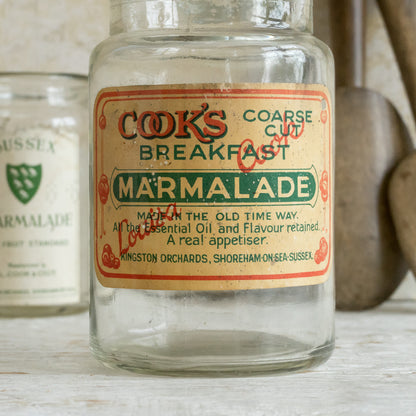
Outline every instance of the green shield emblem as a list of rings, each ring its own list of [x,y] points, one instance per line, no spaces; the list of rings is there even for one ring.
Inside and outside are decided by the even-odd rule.
[[[12,192],[17,199],[24,204],[27,204],[34,196],[39,188],[42,174],[42,165],[31,166],[26,164],[14,165],[7,164],[6,169],[7,179],[9,187]]]

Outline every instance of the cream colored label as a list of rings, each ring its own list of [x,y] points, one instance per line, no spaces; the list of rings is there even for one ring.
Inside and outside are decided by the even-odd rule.
[[[79,136],[71,131],[46,127],[36,127],[21,130],[8,134],[4,131],[0,135],[0,265],[0,306],[53,305],[77,303],[80,299],[79,228],[79,154]]]
[[[268,288],[318,284],[327,280],[332,257],[331,126],[331,105],[327,89],[319,85],[287,84],[201,84],[168,86],[136,86],[104,89],[97,96],[94,112],[94,210],[95,266],[98,280],[106,287],[179,290],[227,290]]]

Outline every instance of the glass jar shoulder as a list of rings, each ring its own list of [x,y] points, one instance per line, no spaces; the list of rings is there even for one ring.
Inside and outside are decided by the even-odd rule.
[[[163,33],[155,33],[150,36],[140,36],[136,33],[123,34],[111,37],[97,46],[92,55],[91,60],[90,74],[92,82],[102,87],[110,82],[114,85],[153,84],[203,82],[263,82],[317,83],[329,86],[333,84],[332,54],[326,45],[311,35],[290,31],[272,34],[265,32],[245,34],[192,34],[178,33],[167,35]]]

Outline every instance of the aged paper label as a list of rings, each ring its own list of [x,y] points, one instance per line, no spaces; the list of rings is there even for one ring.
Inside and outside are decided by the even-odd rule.
[[[195,85],[143,86],[106,88],[97,95],[94,112],[94,260],[98,280],[107,287],[176,290],[229,290],[269,288],[317,284],[326,281],[332,259],[332,193],[331,104],[327,89],[319,85],[289,84],[199,84]]]
[[[10,134],[3,133],[0,138],[0,194],[2,198],[0,205],[0,305],[5,306],[42,306],[78,303],[80,299],[80,234],[79,175],[79,136],[74,132],[61,128],[43,127],[22,128]]]

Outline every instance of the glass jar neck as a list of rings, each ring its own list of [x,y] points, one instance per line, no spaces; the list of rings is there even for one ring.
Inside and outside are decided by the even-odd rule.
[[[175,30],[187,32],[216,31],[244,31],[254,28],[289,29],[304,32],[312,32],[312,8],[313,0],[111,0],[111,14],[110,31],[112,35],[124,32],[155,30]]]
[[[15,100],[35,100],[39,102],[43,101],[48,102],[53,105],[65,105],[76,102],[84,102],[88,99],[87,86],[88,80],[86,76],[74,74],[44,73],[28,72],[0,73],[0,101],[5,102],[9,102]]]

